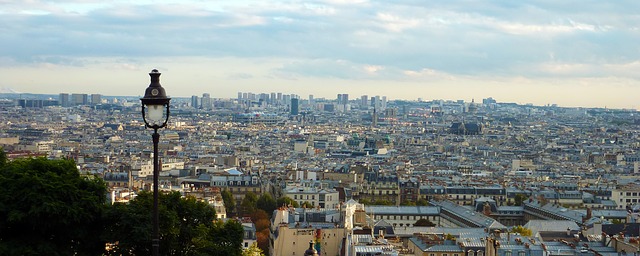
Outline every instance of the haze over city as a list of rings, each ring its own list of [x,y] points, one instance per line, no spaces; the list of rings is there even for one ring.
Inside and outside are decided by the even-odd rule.
[[[0,1],[0,42],[0,88],[27,93],[97,93],[105,95],[141,95],[148,84],[148,72],[155,67],[163,73],[162,83],[170,96],[183,97],[208,93],[217,98],[234,97],[238,91],[271,92],[286,92],[319,97],[335,98],[336,93],[386,95],[391,99],[480,99],[490,97],[502,102],[532,103],[538,105],[555,103],[564,106],[637,108],[640,62],[638,1],[492,1],[488,2],[456,1],[381,1],[352,0],[294,1],[88,1]]]

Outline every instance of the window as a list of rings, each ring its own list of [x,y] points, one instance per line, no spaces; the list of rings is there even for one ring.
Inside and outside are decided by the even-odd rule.
[[[483,256],[484,252],[480,250],[478,250],[476,254],[476,256]]]
[[[505,254],[505,256],[512,256],[512,251],[506,251]]]
[[[518,256],[525,256],[526,255],[525,251],[519,251],[518,254]]]
[[[474,256],[474,251],[472,250],[468,250],[467,255],[468,256]]]
[[[244,245],[245,248],[248,248],[248,242],[245,242]]]

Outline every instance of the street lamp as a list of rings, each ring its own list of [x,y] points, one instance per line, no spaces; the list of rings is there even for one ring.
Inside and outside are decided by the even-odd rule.
[[[158,148],[159,138],[158,129],[165,127],[169,118],[169,103],[171,99],[167,97],[164,89],[159,82],[159,77],[161,74],[157,69],[153,69],[149,74],[151,78],[151,82],[149,86],[145,91],[144,97],[140,99],[142,104],[142,116],[146,126],[146,128],[151,128],[155,131],[152,135],[153,143],[153,218],[152,251],[152,255],[157,256],[159,255],[159,225],[158,202],[158,179],[159,175],[158,152]]]

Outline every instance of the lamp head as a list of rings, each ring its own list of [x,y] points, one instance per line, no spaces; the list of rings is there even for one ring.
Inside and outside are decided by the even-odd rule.
[[[147,127],[155,129],[165,127],[169,117],[169,103],[171,99],[166,96],[165,89],[159,84],[159,78],[161,74],[157,69],[154,69],[149,73],[151,82],[148,88],[146,88],[144,97],[140,99],[142,104],[142,112],[143,118]],[[166,108],[166,115],[165,111]]]

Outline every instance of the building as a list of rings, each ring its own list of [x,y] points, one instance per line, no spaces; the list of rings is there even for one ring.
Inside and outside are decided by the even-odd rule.
[[[212,109],[212,101],[209,93],[203,93],[202,99],[201,100],[200,109],[204,109],[207,110]]]
[[[75,106],[76,105],[89,105],[88,94],[75,94],[75,93],[71,95],[71,105]]]
[[[336,210],[293,208],[280,208],[275,211],[272,219],[270,241],[271,242],[270,251],[264,254],[276,256],[282,256],[299,255],[304,252],[309,248],[309,240],[314,242],[314,248],[319,255],[341,255],[340,250],[346,245],[342,244],[347,232],[343,224],[342,226],[341,212]]]
[[[59,96],[59,102],[60,106],[65,107],[69,107],[70,105],[70,98],[68,93],[60,93]]]
[[[102,102],[102,95],[100,94],[91,94],[91,104],[94,105],[101,104]]]
[[[318,187],[302,186],[291,186],[286,188],[283,192],[283,196],[287,196],[295,201],[300,205],[306,202],[311,204],[313,207],[317,207],[331,209],[336,209],[339,205],[339,195],[338,191],[334,189]]]
[[[291,99],[290,114],[293,115],[298,115],[299,113],[299,100],[297,98],[293,98]]]
[[[623,186],[617,188],[612,191],[612,199],[617,205],[617,209],[625,209],[633,205],[640,204],[640,186],[636,185],[629,185]]]
[[[258,112],[252,113],[238,113],[233,115],[233,121],[248,124],[252,123],[257,124],[268,124],[272,125],[283,121],[284,120],[281,116],[274,114]]]
[[[197,95],[193,95],[191,98],[191,107],[197,109],[199,106],[199,97]],[[238,94],[241,96],[241,93]]]

